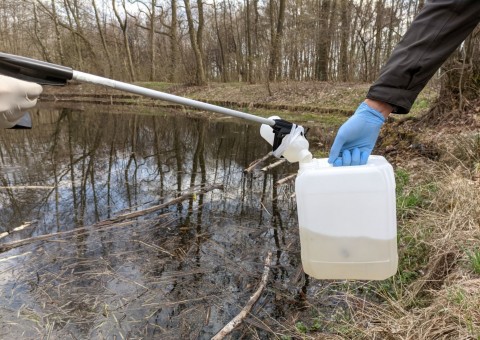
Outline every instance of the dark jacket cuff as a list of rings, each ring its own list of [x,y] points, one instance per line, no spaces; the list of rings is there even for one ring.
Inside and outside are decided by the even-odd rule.
[[[379,85],[374,85],[370,87],[370,88],[366,96],[366,98],[383,102],[390,104],[393,108],[393,113],[400,114],[405,114],[409,113],[410,109],[418,95],[419,94],[415,91],[403,89],[387,87]]]

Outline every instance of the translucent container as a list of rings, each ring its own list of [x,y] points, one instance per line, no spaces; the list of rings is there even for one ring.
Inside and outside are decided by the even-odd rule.
[[[327,163],[327,159],[315,159],[307,163],[300,163],[300,168],[295,185],[298,213],[301,247],[301,255],[304,272],[311,276],[320,279],[383,280],[395,274],[398,267],[396,218],[395,183],[392,166],[382,156],[370,156],[368,163],[362,166],[334,167]]]

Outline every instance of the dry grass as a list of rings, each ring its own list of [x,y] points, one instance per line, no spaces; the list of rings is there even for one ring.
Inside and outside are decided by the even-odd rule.
[[[417,159],[406,163],[407,171],[415,174],[412,178],[411,189],[421,187],[427,182],[434,183],[426,203],[415,209],[415,214],[400,222],[400,229],[408,230],[408,235],[414,242],[424,244],[428,250],[426,265],[417,269],[420,274],[418,278],[407,284],[400,287],[398,283],[391,284],[396,294],[386,294],[384,290],[377,291],[382,297],[382,303],[375,303],[361,298],[354,294],[349,294],[346,299],[351,313],[348,326],[349,334],[356,334],[359,338],[402,339],[480,339],[480,275],[472,264],[472,255],[480,250],[480,186],[478,175],[480,161],[477,139],[479,134],[475,132],[442,138],[436,141],[445,151],[441,162],[434,162]],[[400,268],[398,275],[409,268]],[[400,248],[400,256],[405,255]]]
[[[277,328],[279,338],[330,339],[480,339],[480,260],[480,139],[478,131],[466,129],[460,133],[459,129],[452,131],[422,131],[418,138],[424,143],[429,143],[442,151],[440,158],[434,161],[421,155],[405,157],[396,166],[397,184],[397,205],[399,236],[399,272],[391,279],[380,282],[314,282],[316,289],[315,297],[306,300],[302,310],[298,309],[282,322],[285,329]]]

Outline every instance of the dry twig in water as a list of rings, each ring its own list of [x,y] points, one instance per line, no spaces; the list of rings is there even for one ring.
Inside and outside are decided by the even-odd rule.
[[[162,204],[154,206],[138,211],[121,215],[111,219],[102,221],[89,226],[76,228],[72,230],[37,236],[9,243],[1,244],[0,247],[0,252],[4,252],[18,247],[38,241],[48,240],[54,237],[61,236],[65,236],[87,230],[91,228],[104,228],[111,226],[120,227],[134,223],[131,221],[123,222],[126,220],[136,218],[151,213],[155,212],[171,205],[176,204],[185,200],[196,194],[206,193],[215,189],[222,189],[224,185],[213,185],[211,186],[205,187],[196,192],[190,192]]]
[[[264,269],[260,285],[256,292],[251,296],[248,302],[238,315],[234,318],[217,333],[211,340],[220,340],[232,332],[237,326],[241,324],[244,319],[245,319],[252,308],[259,298],[267,283],[268,276],[270,271],[271,257],[272,253],[270,251],[265,260]]]
[[[279,186],[283,184],[293,180],[295,179],[297,175],[296,174],[292,174],[279,180],[274,184],[277,186]]]
[[[286,160],[284,159],[282,159],[265,167],[260,170],[265,172],[274,168],[286,162]]]
[[[56,188],[53,186],[0,186],[0,190],[50,190]]]
[[[261,158],[250,163],[249,167],[244,170],[244,173],[248,174],[249,173],[257,166],[261,163],[263,162],[272,156],[272,152],[269,152],[268,154]]]

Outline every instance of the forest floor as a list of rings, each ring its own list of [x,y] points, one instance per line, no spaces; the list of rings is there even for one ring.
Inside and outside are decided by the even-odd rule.
[[[269,88],[264,84],[226,83],[212,83],[205,86],[192,86],[176,84],[153,82],[142,82],[137,85],[180,96],[230,107],[243,108],[251,111],[286,110],[297,112],[331,112],[349,114],[363,99],[370,85],[349,83],[336,84],[327,82],[284,82],[270,84]],[[65,87],[45,87],[43,98],[50,100],[82,99],[98,100],[111,100],[117,103],[132,104],[140,103],[144,105],[167,105],[168,103],[146,99],[138,96],[99,86],[73,83]],[[435,88],[430,87],[422,92],[412,109],[414,113],[426,109],[437,93]]]
[[[344,283],[342,287],[326,285],[325,291],[337,290],[340,301],[348,306],[347,313],[324,318],[319,314],[317,306],[322,300],[322,291],[315,298],[306,302],[307,307],[287,319],[288,336],[278,334],[278,338],[387,339],[480,339],[480,111],[480,102],[473,103],[467,120],[463,115],[452,115],[454,119],[438,120],[424,118],[436,99],[436,89],[431,87],[421,94],[409,116],[391,118],[382,130],[376,153],[384,155],[394,166],[396,178],[399,264],[399,271],[393,278],[380,282]],[[319,122],[325,119],[324,111],[340,118],[336,125],[345,120],[363,99],[369,85],[361,84],[335,84],[314,82],[294,83],[270,84],[270,94],[266,85],[228,84],[213,84],[203,87],[196,87],[158,83],[146,83],[138,84],[162,91],[235,108],[245,109],[254,114],[269,116],[277,112],[283,118],[297,121]],[[110,101],[123,104],[162,105],[134,96],[128,96],[112,90],[105,90],[85,85],[75,85],[64,88],[46,89],[45,100]],[[375,302],[362,298],[367,294],[375,296]]]

